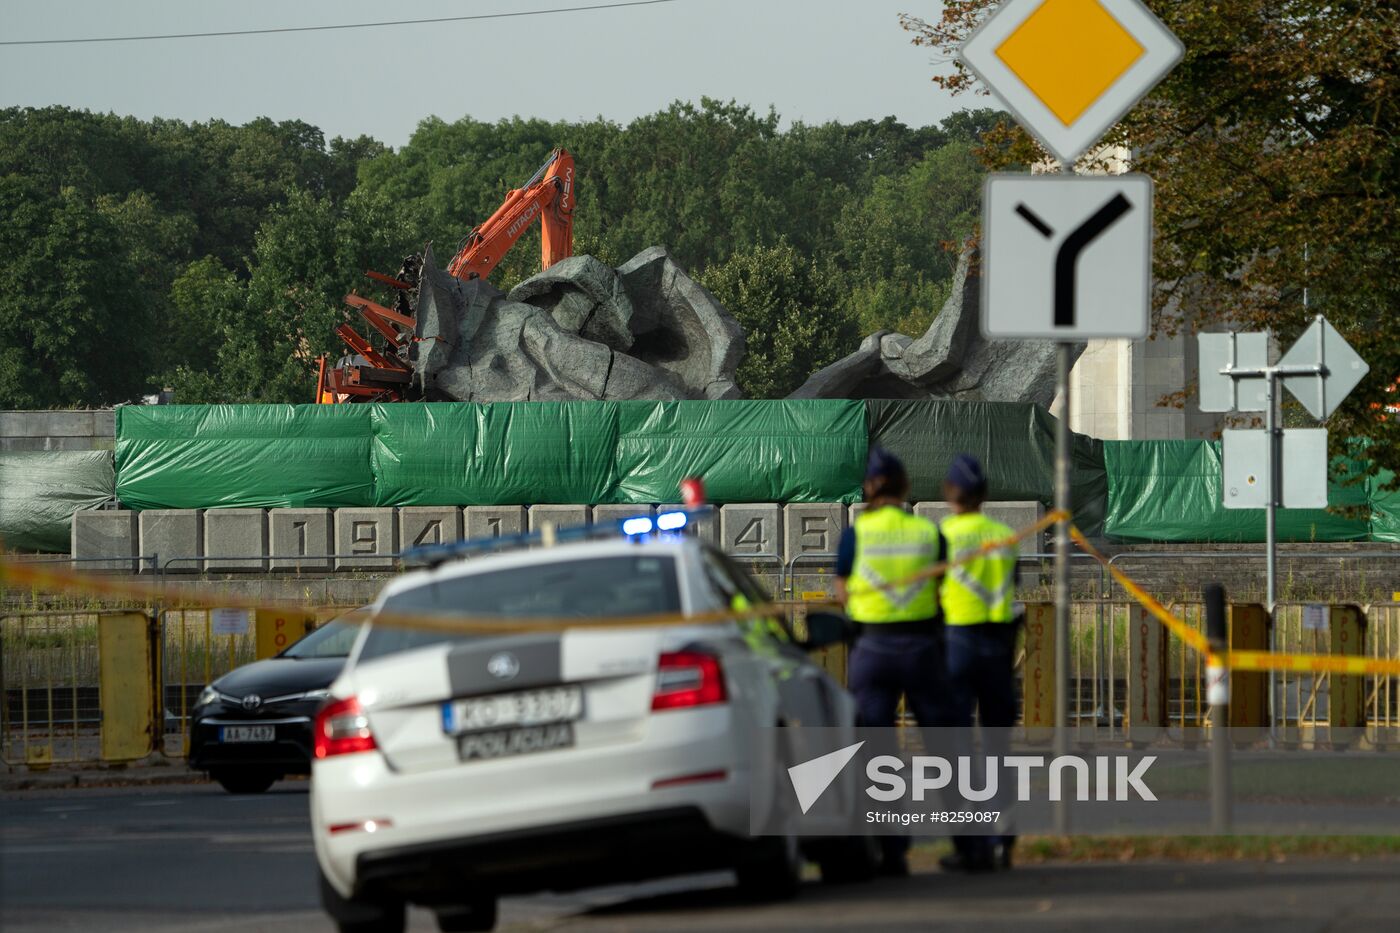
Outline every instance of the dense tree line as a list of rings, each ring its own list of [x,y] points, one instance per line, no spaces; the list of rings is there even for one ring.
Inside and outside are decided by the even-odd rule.
[[[646,246],[662,244],[724,301],[749,330],[751,354],[740,378],[751,397],[783,396],[814,369],[851,350],[860,335],[882,327],[921,333],[942,303],[953,266],[947,246],[970,234],[975,223],[982,170],[973,152],[996,119],[989,110],[963,112],[936,126],[911,128],[892,119],[781,128],[779,114],[707,99],[696,105],[681,102],[625,125],[600,119],[585,122],[426,120],[397,152],[368,137],[329,140],[305,122],[258,120],[243,126],[129,118],[56,108],[0,110],[0,210],[10,219],[0,232],[0,408],[111,405],[168,384],[182,401],[309,401],[313,358],[342,348],[333,334],[347,290],[365,290],[364,269],[395,270],[403,257],[431,241],[442,259],[559,145],[578,159],[575,248],[617,265]],[[505,288],[538,270],[538,231],[531,231],[492,275]]]

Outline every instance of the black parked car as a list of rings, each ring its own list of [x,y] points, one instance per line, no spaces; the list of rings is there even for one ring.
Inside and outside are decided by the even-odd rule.
[[[330,685],[339,674],[359,632],[359,623],[343,617],[323,625],[274,657],[236,668],[205,687],[194,706],[189,758],[191,768],[204,770],[230,793],[261,793],[286,774],[308,774],[313,750],[312,723]]]

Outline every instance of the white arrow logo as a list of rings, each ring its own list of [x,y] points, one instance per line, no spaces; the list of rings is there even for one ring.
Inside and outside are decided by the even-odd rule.
[[[788,768],[788,772],[802,812],[806,814],[827,789],[865,743],[862,741]]]

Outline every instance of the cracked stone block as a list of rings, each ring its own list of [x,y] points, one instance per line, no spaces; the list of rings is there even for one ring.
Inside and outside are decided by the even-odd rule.
[[[126,573],[136,572],[138,568],[133,558],[138,556],[138,512],[123,510],[83,510],[74,511],[70,533],[70,555],[74,558],[73,569],[80,571],[118,571]]]
[[[262,571],[268,568],[266,557],[269,552],[268,524],[265,510],[258,508],[205,509],[203,524],[205,571]]]
[[[817,555],[836,555],[842,533],[847,526],[846,508],[837,503],[798,503],[785,506],[783,517],[783,558],[788,563],[800,555],[811,555],[797,564],[811,568],[821,564],[815,559]]]
[[[522,506],[470,506],[465,509],[466,537],[472,540],[483,538],[501,538],[522,534],[525,529],[526,508]]]
[[[520,283],[509,294],[509,301],[529,303],[548,311],[562,329],[618,351],[627,351],[634,341],[630,326],[633,310],[632,303],[615,270],[590,255],[580,255],[567,258]]]
[[[199,571],[203,548],[201,529],[203,524],[199,509],[156,509],[142,513],[136,524],[141,536],[141,553],[148,556],[153,555],[158,558],[156,562],[160,573],[193,573]]]
[[[630,351],[631,356],[674,374],[693,398],[723,399],[740,397],[732,378],[747,348],[742,327],[705,288],[689,277],[661,246],[643,250],[616,271],[634,307],[632,331],[636,339]]]
[[[398,550],[395,508],[341,508],[334,510],[335,554],[335,570],[358,569],[393,570],[395,565],[394,555]]]
[[[287,508],[269,510],[268,517],[270,546],[272,557],[270,564],[271,570],[310,571],[330,571],[332,567],[330,555],[333,550],[331,510],[326,508]]]
[[[969,248],[960,255],[949,297],[927,331],[915,340],[905,335],[881,332],[868,336],[853,353],[816,372],[789,398],[891,398],[895,399],[950,398],[968,401],[1006,401],[1051,404],[1055,390],[1055,344],[1050,341],[992,341],[982,336],[979,327],[981,284],[977,251]],[[1085,345],[1077,344],[1073,354],[1077,358]]]
[[[462,282],[435,267],[430,253],[425,253],[418,299],[414,377],[427,399],[475,402],[727,398],[740,396],[732,376],[745,351],[742,329],[716,300],[682,271],[661,248],[644,251],[618,271],[589,256],[570,257],[520,284],[507,297],[481,280]]]
[[[410,506],[398,508],[398,519],[399,537],[403,550],[416,547],[454,542],[462,539],[464,526],[463,513],[461,507],[439,506]]]
[[[779,549],[782,543],[781,530],[781,511],[779,505],[772,503],[727,504],[720,508],[720,524],[721,546],[726,553],[736,557],[763,557],[773,561],[779,559]]]

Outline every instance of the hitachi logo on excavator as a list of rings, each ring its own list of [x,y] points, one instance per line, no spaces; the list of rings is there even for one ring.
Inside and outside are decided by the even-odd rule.
[[[524,214],[511,224],[507,231],[507,236],[513,237],[525,226],[530,222],[540,209],[538,203],[532,203]]]

